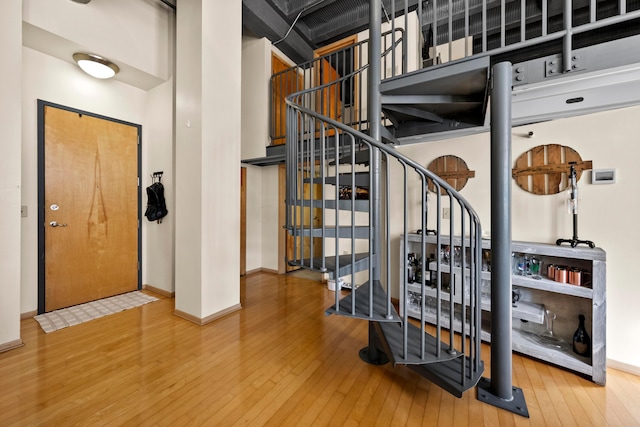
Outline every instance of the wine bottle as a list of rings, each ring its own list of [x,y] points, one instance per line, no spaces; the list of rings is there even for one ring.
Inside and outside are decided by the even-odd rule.
[[[591,355],[591,341],[585,327],[585,319],[584,315],[580,314],[578,318],[579,318],[579,325],[573,336],[573,351],[577,354],[581,356],[588,357]]]

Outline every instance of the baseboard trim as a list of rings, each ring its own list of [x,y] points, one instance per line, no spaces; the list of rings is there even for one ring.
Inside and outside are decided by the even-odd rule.
[[[633,375],[640,376],[640,367],[617,361],[611,359],[607,359],[606,366],[610,368],[616,369]]]
[[[20,316],[21,320],[29,319],[34,317],[37,315],[37,311],[33,310],[35,311],[32,311],[23,313],[22,312]]]
[[[19,339],[17,340],[12,341],[2,344],[0,344],[0,353],[8,351],[24,346],[23,340]]]
[[[201,326],[205,325],[213,321],[232,313],[241,309],[241,304],[237,304],[227,308],[216,313],[210,315],[202,319],[188,313],[175,309],[174,310],[173,314],[179,317]]]
[[[248,271],[247,271],[245,275],[249,275],[255,273],[263,272],[266,273],[279,274],[278,271],[278,270],[263,268],[258,268]]]
[[[171,292],[149,285],[146,284],[142,286],[142,290],[147,290],[167,298],[174,298],[175,296],[175,292]]]

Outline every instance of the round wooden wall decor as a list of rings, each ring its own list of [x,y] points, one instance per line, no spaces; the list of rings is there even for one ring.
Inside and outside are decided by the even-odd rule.
[[[556,194],[565,190],[568,184],[567,176],[570,170],[569,163],[575,162],[576,176],[578,181],[584,170],[592,169],[592,161],[583,161],[579,153],[570,147],[555,144],[537,146],[522,154],[516,160],[512,175],[519,187],[528,192],[538,195]]]
[[[470,171],[465,161],[457,156],[451,155],[445,155],[435,159],[428,165],[427,169],[434,173],[443,179],[457,191],[460,191],[466,184],[469,178],[475,177],[475,171]],[[428,186],[430,192],[436,192],[435,186],[430,180]],[[441,188],[441,194],[443,195],[447,193]]]

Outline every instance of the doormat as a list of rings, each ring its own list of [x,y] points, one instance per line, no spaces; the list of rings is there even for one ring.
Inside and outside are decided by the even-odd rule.
[[[54,311],[35,316],[34,319],[38,322],[45,333],[48,333],[95,319],[149,303],[159,299],[148,295],[138,291],[128,293],[119,295]]]

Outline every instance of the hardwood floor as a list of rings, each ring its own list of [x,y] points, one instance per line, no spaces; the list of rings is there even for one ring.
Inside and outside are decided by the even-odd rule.
[[[0,426],[25,425],[67,426],[74,425],[119,425],[174,426],[186,425],[353,426],[481,426],[549,426],[640,426],[640,378],[609,368],[606,387],[600,387],[574,374],[518,355],[513,358],[513,383],[524,390],[531,418],[526,419],[476,401],[474,390],[457,399],[404,367],[370,366],[360,361],[357,351],[367,343],[367,322],[324,315],[324,310],[333,303],[333,294],[319,283],[298,277],[256,273],[242,279],[242,310],[201,327],[173,315],[173,300],[161,297],[160,301],[45,335],[33,319],[22,320],[24,347],[0,354]],[[488,364],[489,347],[482,348]]]

